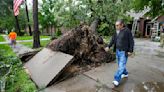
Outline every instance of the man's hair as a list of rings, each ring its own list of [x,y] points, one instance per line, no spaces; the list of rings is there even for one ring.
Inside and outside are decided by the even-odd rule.
[[[122,23],[124,27],[125,25],[124,20],[122,19],[120,19],[115,22],[119,22],[121,25]]]

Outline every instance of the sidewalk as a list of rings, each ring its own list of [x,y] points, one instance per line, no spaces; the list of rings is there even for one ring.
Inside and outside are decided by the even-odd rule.
[[[135,57],[131,58],[131,56],[128,61],[127,66],[129,72],[129,76],[127,79],[123,79],[121,82],[120,86],[114,89],[112,89],[113,85],[112,86],[113,76],[117,68],[117,64],[113,62],[114,63],[111,63],[105,64],[99,67],[74,77],[55,85],[53,85],[47,88],[43,91],[40,92],[163,92],[164,88],[164,57],[159,57],[158,54],[161,54],[156,50],[164,50],[158,47],[158,43],[154,42],[150,42],[149,40],[141,39],[135,39],[135,49],[136,53]]]
[[[34,51],[34,50],[25,46],[18,43],[17,43],[15,48],[12,48],[13,50],[16,54],[18,56],[24,53]],[[5,44],[9,44],[9,40],[7,36],[8,35],[2,35],[6,41]],[[0,42],[0,44],[4,44],[4,42]]]

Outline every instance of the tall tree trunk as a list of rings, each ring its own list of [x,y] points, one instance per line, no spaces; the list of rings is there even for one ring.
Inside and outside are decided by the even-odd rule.
[[[52,25],[50,25],[50,26],[51,38],[53,34],[52,31]]]
[[[100,20],[101,19],[96,18],[98,19],[96,19],[92,22],[90,26],[93,32],[93,33],[97,33],[96,30],[99,24]]]
[[[20,35],[21,34],[20,29],[18,18],[19,17],[15,16],[16,24],[17,34]]]
[[[47,25],[46,28],[46,34],[49,35],[49,29]]]
[[[54,38],[54,27],[55,26],[51,25],[51,38]]]
[[[26,0],[25,0],[26,12],[27,19],[28,23],[29,31],[30,36],[32,36],[31,25],[30,27],[29,21],[30,23],[29,17],[27,4]]]
[[[34,25],[33,29],[34,27],[33,41],[33,48],[39,48],[40,46],[40,35],[39,37],[40,34],[38,26],[38,0],[33,0],[33,17]]]

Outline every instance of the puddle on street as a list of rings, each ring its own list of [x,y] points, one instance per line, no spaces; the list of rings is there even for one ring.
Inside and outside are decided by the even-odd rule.
[[[131,92],[164,92],[164,83],[160,82],[143,82],[140,84],[136,85],[134,89],[131,90]]]

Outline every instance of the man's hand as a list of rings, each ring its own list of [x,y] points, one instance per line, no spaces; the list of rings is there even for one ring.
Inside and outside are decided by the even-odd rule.
[[[105,50],[107,53],[109,51],[109,47],[106,47]]]
[[[130,52],[128,52],[128,56],[131,56],[133,54]]]

